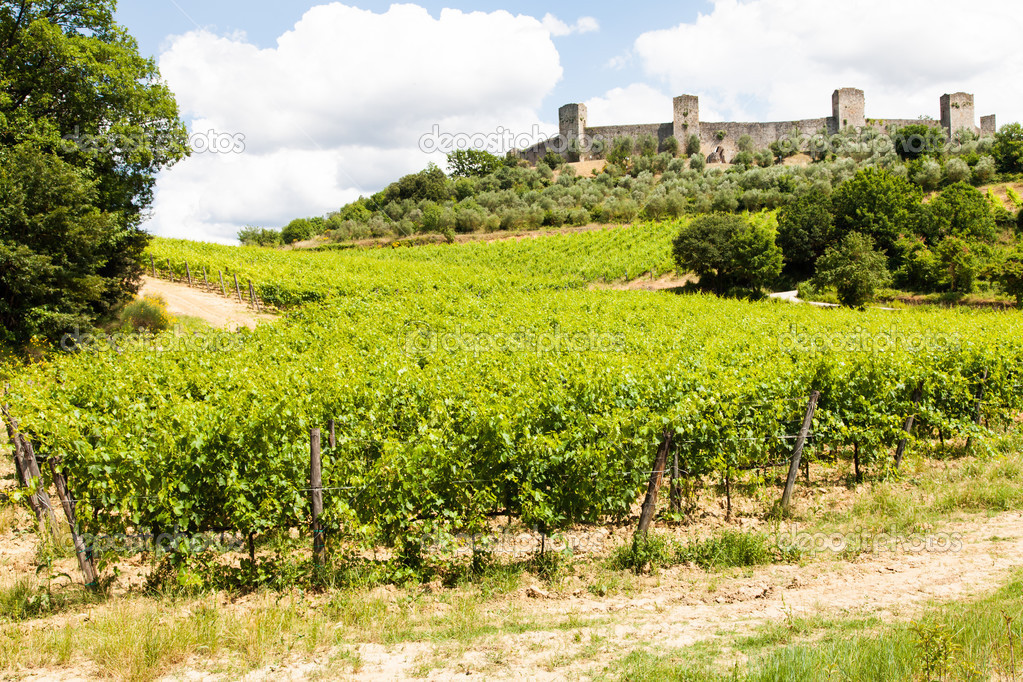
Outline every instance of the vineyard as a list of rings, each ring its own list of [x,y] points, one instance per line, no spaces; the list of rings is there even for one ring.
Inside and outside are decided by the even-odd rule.
[[[968,438],[980,449],[988,432],[1009,424],[1023,406],[1019,387],[1023,356],[1023,326],[1015,313],[925,310],[909,312],[823,310],[774,302],[752,303],[701,296],[587,290],[587,283],[668,271],[671,239],[679,225],[664,223],[558,237],[486,244],[363,251],[289,252],[156,240],[154,261],[233,275],[252,280],[265,301],[281,306],[311,300],[274,324],[235,333],[211,331],[184,344],[149,343],[70,354],[18,373],[5,399],[41,458],[59,457],[77,503],[76,519],[83,533],[236,531],[249,536],[310,526],[309,432],[333,422],[338,442],[323,449],[323,521],[328,545],[388,546],[415,555],[426,536],[479,530],[500,513],[545,530],[628,518],[647,484],[657,448],[670,433],[684,477],[725,482],[735,473],[787,460],[812,390],[821,394],[808,445],[808,457],[855,456],[857,467],[878,472],[893,471],[893,452],[902,440]]]

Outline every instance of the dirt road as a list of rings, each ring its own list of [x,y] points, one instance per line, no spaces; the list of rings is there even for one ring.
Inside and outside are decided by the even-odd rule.
[[[260,322],[271,321],[276,316],[256,313],[246,305],[240,304],[233,299],[191,288],[184,284],[173,283],[163,280],[144,277],[139,295],[159,295],[166,301],[168,311],[174,315],[186,315],[200,318],[216,328],[235,330],[241,326],[253,328]]]

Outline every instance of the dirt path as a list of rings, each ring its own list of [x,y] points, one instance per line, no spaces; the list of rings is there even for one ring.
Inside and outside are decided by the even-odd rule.
[[[139,295],[160,295],[167,303],[167,310],[174,315],[186,315],[201,318],[213,327],[235,330],[243,325],[253,329],[260,321],[272,321],[276,316],[255,313],[249,307],[229,298],[191,288],[184,284],[174,283],[162,280],[145,277]]]
[[[862,555],[852,561],[819,558],[806,564],[766,566],[744,574],[740,571],[716,573],[681,566],[639,579],[632,594],[597,598],[571,577],[557,592],[536,582],[492,603],[487,614],[496,619],[509,613],[550,624],[549,629],[489,635],[470,644],[453,647],[422,640],[388,645],[352,643],[348,648],[362,659],[357,674],[347,679],[370,680],[417,679],[444,680],[457,678],[554,680],[591,679],[633,650],[682,648],[703,642],[720,644],[727,663],[744,661],[744,655],[730,646],[735,638],[752,635],[763,625],[784,623],[794,617],[824,615],[833,618],[877,617],[883,622],[911,619],[928,604],[969,598],[999,588],[1023,562],[1023,514],[1013,512],[947,525],[935,536],[939,541],[931,551],[896,551]],[[312,672],[309,660],[294,659],[290,665],[252,672],[245,680],[303,679]]]

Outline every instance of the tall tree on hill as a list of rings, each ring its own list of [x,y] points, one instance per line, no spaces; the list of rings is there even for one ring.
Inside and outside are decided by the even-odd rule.
[[[22,344],[34,336],[56,338],[76,327],[87,327],[135,294],[142,269],[141,257],[150,237],[139,227],[152,201],[156,173],[188,155],[187,134],[172,93],[160,79],[155,61],[141,57],[135,40],[114,21],[115,0],[0,0],[0,342]]]

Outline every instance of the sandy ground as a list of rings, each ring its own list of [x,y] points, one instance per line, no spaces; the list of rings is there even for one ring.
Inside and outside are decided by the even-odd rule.
[[[248,305],[239,304],[236,300],[190,287],[184,284],[145,277],[139,295],[159,295],[166,301],[168,311],[174,315],[186,315],[201,318],[213,327],[233,330],[243,326],[254,328],[260,321],[269,321],[276,318],[272,315],[255,313]]]
[[[510,612],[551,623],[551,629],[486,636],[462,649],[423,641],[388,645],[350,643],[347,650],[358,653],[363,663],[357,673],[344,679],[373,680],[418,679],[525,679],[536,680],[591,679],[630,651],[651,645],[669,650],[715,640],[727,643],[731,638],[753,634],[762,626],[802,616],[875,617],[884,622],[912,619],[926,604],[964,599],[998,588],[1023,562],[1023,513],[1016,512],[943,526],[936,548],[951,539],[951,549],[927,551],[906,550],[864,555],[851,562],[820,559],[803,566],[781,565],[758,568],[744,575],[737,571],[714,574],[687,567],[669,569],[642,579],[634,595],[597,598],[571,580],[557,592],[537,582],[492,603],[494,615]],[[304,679],[324,670],[325,654],[249,673],[245,680]],[[725,646],[724,655],[741,664],[743,655]],[[195,672],[172,675],[166,680],[197,679]],[[601,642],[595,654],[590,643]],[[436,666],[427,674],[422,667]]]

